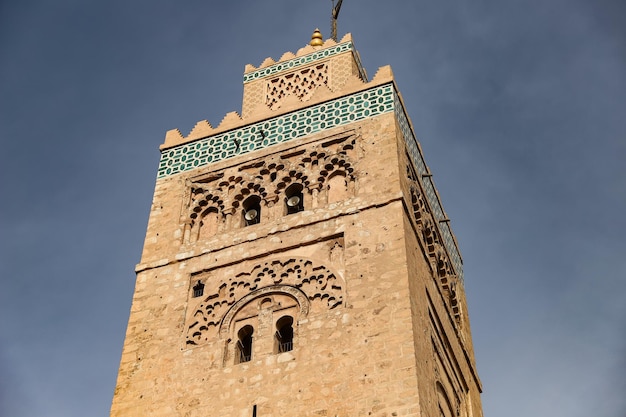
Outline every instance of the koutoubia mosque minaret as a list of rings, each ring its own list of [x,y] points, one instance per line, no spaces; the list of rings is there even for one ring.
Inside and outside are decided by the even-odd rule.
[[[462,257],[390,67],[382,67],[368,80],[351,36],[324,41],[317,29],[308,44],[294,53],[288,52],[277,60],[267,58],[259,67],[245,66],[242,111],[228,113],[216,127],[200,120],[186,137],[177,130],[168,130],[163,144],[143,252],[136,268],[136,284],[110,416],[253,417],[358,417],[362,416],[481,417],[481,384],[477,374],[465,296]]]

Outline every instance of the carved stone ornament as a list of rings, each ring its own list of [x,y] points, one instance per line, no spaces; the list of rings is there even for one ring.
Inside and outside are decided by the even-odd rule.
[[[203,178],[189,180],[181,220],[184,230],[181,244],[189,244],[241,226],[234,216],[243,209],[242,204],[251,195],[259,198],[261,208],[274,206],[285,194],[285,190],[292,184],[297,184],[301,187],[309,208],[313,208],[355,195],[357,191],[356,186],[356,174],[350,155],[354,153],[355,135],[347,135],[306,151],[298,151],[274,156],[251,162],[243,166],[209,174]]]
[[[237,301],[236,303],[232,305],[222,320],[219,332],[221,338],[226,338],[231,328],[232,320],[240,309],[257,298],[267,295],[274,294],[285,294],[294,298],[298,304],[300,313],[300,317],[305,317],[308,315],[310,307],[310,302],[306,295],[302,291],[295,287],[287,285],[271,285],[251,292]]]
[[[258,297],[273,293],[286,294],[296,300],[299,307],[301,316],[307,316],[310,304],[316,303],[322,307],[333,309],[343,302],[343,281],[327,267],[307,258],[289,258],[287,259],[276,259],[255,265],[251,270],[238,273],[234,277],[216,282],[213,292],[209,288],[214,280],[213,273],[197,274],[192,278],[192,283],[204,276],[205,292],[195,306],[190,306],[186,328],[186,345],[199,345],[216,338],[223,332],[227,332],[230,322],[239,309]]]
[[[429,258],[433,275],[437,282],[442,292],[446,305],[449,309],[457,324],[461,322],[460,317],[461,311],[456,290],[458,279],[441,238],[433,216],[424,197],[424,194],[414,172],[412,167],[407,166],[407,177],[409,181],[409,186],[413,216],[417,229],[419,238]]]

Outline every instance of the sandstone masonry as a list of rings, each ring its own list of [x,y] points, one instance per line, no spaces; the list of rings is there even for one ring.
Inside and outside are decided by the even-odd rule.
[[[381,68],[369,82],[349,34],[338,43],[331,40],[284,55],[277,63],[269,58],[258,68],[246,66],[242,115],[231,113],[215,128],[203,120],[185,138],[177,129],[166,134],[141,262],[136,266],[137,282],[110,416],[261,417],[302,416],[414,416],[481,417],[480,384],[475,367],[459,252],[389,67]]]

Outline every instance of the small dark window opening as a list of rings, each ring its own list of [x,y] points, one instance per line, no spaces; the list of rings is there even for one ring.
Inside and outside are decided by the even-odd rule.
[[[243,202],[243,207],[244,225],[248,226],[260,223],[261,209],[260,203],[261,199],[257,196],[251,196]]]
[[[253,417],[257,417],[257,405],[253,405],[252,416]]]
[[[199,297],[203,295],[204,285],[201,281],[198,281],[196,285],[193,288],[193,297]]]
[[[237,354],[236,358],[238,363],[250,362],[252,355],[252,343],[253,339],[252,337],[254,330],[252,326],[247,325],[238,331]]]
[[[275,334],[276,342],[276,349],[277,353],[287,352],[293,350],[293,318],[289,316],[285,316],[277,321],[276,326],[277,329]]]
[[[285,192],[285,201],[287,214],[293,214],[304,210],[303,191],[302,193],[303,188],[301,184],[293,184],[287,188]]]

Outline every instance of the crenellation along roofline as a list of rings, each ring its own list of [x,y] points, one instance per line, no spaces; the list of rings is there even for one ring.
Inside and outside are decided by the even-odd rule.
[[[220,134],[252,124],[284,115],[299,110],[350,95],[385,84],[395,81],[391,67],[387,65],[379,68],[371,81],[366,82],[357,77],[353,77],[340,91],[334,92],[327,89],[318,88],[308,101],[300,103],[297,107],[288,106],[274,111],[268,108],[259,107],[250,117],[244,118],[237,112],[231,112],[226,114],[218,125],[214,127],[206,120],[199,121],[187,136],[183,136],[179,129],[167,130],[164,142],[160,147],[162,151]]]
[[[256,81],[264,79],[270,76],[275,76],[281,73],[294,70],[313,63],[327,59],[331,59],[341,54],[351,53],[357,65],[360,74],[363,79],[367,81],[367,74],[360,60],[360,56],[354,45],[353,40],[345,42],[337,43],[321,46],[308,46],[299,50],[309,52],[302,55],[295,55],[290,52],[285,53],[277,63],[271,58],[266,58],[260,68],[258,69],[248,64],[244,70],[243,81],[244,85]]]
[[[280,63],[284,63],[291,60],[315,53],[318,51],[332,47],[341,44],[353,43],[352,35],[348,33],[338,42],[330,38],[324,41],[323,45],[319,46],[312,46],[309,44],[299,49],[295,54],[290,51],[285,52],[278,61],[274,60],[272,57],[268,57],[257,67],[251,64],[246,64],[244,71],[244,76],[259,70],[267,69],[267,68]]]
[[[309,105],[278,113],[272,113],[271,117],[242,120],[234,115],[231,117],[241,122],[235,126],[223,126],[229,119],[228,115],[212,134],[185,141],[170,147],[162,148],[157,178],[160,179],[188,171],[216,162],[335,127],[346,125],[383,114],[394,113],[407,146],[407,150],[420,178],[428,202],[444,244],[460,282],[463,283],[463,263],[456,238],[453,233],[422,151],[396,85],[390,67],[382,67],[370,83],[362,83],[356,88],[345,89],[341,95],[335,95],[331,98],[317,101],[313,100]],[[335,109],[341,109],[339,116],[328,116],[334,113]],[[350,110],[350,106],[354,106],[354,110]],[[298,127],[288,127],[294,124]]]

